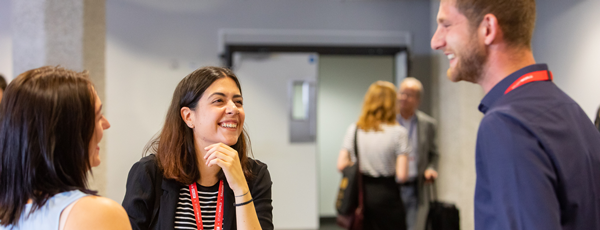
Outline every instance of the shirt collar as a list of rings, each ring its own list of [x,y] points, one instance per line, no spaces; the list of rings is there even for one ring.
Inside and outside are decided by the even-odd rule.
[[[544,70],[548,70],[547,64],[534,64],[525,67],[509,75],[502,80],[498,83],[485,95],[480,104],[478,108],[481,112],[485,114],[495,103],[499,98],[503,96],[507,88],[514,82],[522,76],[528,73],[538,71]]]
[[[404,119],[399,112],[397,115],[397,120],[400,124],[404,126],[403,122],[407,121],[411,123],[413,123],[417,121],[416,110],[415,113],[408,119]]]

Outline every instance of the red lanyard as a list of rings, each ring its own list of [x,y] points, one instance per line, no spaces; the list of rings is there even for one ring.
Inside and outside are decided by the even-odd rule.
[[[196,183],[189,184],[191,199],[193,204],[193,208],[198,230],[203,230],[202,216],[199,201],[197,188]],[[218,193],[214,228],[216,230],[222,230],[223,216],[223,180],[220,180],[220,183]]]
[[[522,76],[514,82],[513,83],[513,84],[508,87],[504,93],[505,94],[523,85],[531,82],[552,80],[553,78],[552,74],[550,71],[546,70],[540,70],[542,71],[537,71],[528,73]]]

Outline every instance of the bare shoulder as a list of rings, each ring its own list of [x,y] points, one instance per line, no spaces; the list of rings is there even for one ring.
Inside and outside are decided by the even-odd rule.
[[[86,229],[97,230],[104,229],[127,230],[131,229],[131,227],[127,214],[122,206],[110,199],[98,196],[86,196],[77,201],[77,202],[73,207],[67,219],[64,230],[73,230]]]

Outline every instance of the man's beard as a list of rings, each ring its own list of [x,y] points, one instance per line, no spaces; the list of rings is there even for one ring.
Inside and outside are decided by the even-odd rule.
[[[476,39],[471,39],[468,44],[475,44],[471,46],[467,46],[466,50],[461,54],[457,55],[460,59],[455,69],[449,72],[448,74],[453,81],[457,82],[462,80],[474,83],[478,82],[483,72],[483,67],[487,60],[487,53],[484,46],[481,46],[478,44]]]

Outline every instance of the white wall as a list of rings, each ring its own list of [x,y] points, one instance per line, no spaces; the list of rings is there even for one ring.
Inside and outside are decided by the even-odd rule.
[[[165,3],[161,1],[107,0],[107,26],[106,115],[112,123],[112,128],[106,131],[108,176],[107,196],[119,202],[122,200],[125,190],[126,175],[131,165],[141,157],[143,148],[152,135],[159,131],[174,89],[178,81],[194,69],[201,66],[221,64],[217,52],[218,30],[224,28],[295,29],[306,29],[408,31],[413,35],[413,44],[411,50],[415,56],[429,56],[428,44],[429,28],[418,26],[416,22],[429,22],[429,2],[413,0],[401,1],[320,1],[316,0],[296,1],[282,0],[224,1],[196,1],[189,0]],[[413,63],[413,72],[427,73],[429,69],[429,61]],[[317,167],[309,167],[302,170],[317,171]],[[270,166],[278,163],[269,161]]]
[[[11,1],[0,1],[0,73],[5,77],[8,83],[13,77],[12,68],[12,49],[11,28],[10,24],[11,24],[10,14],[11,10]]]
[[[600,64],[600,26],[600,1],[593,1],[577,0],[573,1],[551,0],[538,1],[538,10],[537,23],[533,43],[533,50],[537,62],[547,63],[554,76],[554,82],[577,102],[591,119],[595,116],[600,102],[600,72],[597,68]]]

